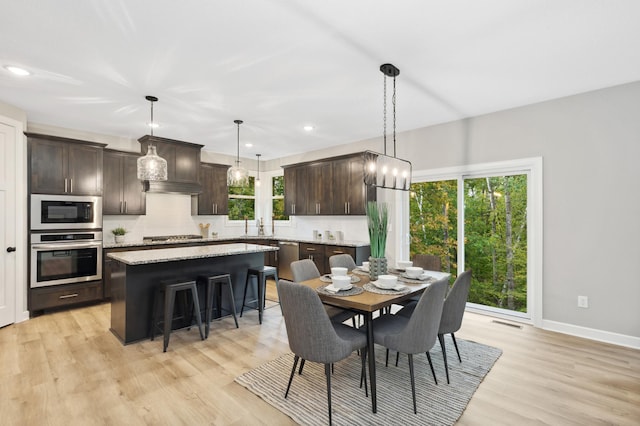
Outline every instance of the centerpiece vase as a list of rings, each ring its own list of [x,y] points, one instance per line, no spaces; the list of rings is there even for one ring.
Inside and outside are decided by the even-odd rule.
[[[370,242],[369,273],[370,278],[373,282],[378,279],[378,276],[387,274],[387,260],[385,256],[385,252],[388,227],[388,206],[384,203],[368,202],[366,211],[367,215],[367,223]]]
[[[369,272],[370,280],[373,281],[377,280],[379,275],[386,275],[388,270],[387,267],[388,263],[386,258],[379,258],[369,257]]]

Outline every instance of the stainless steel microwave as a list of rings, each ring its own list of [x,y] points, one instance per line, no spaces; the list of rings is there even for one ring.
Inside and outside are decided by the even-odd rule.
[[[31,194],[30,222],[32,231],[53,230],[102,229],[102,197],[93,196],[56,195],[40,194]]]

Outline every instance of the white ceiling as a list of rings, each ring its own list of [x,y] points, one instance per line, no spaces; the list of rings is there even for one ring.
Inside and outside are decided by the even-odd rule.
[[[30,122],[136,139],[147,133],[150,110],[145,94],[160,98],[154,109],[158,136],[204,144],[207,150],[235,156],[236,134],[234,119],[244,120],[240,133],[240,143],[253,142],[251,150],[241,145],[241,157],[251,157],[258,152],[270,159],[381,136],[383,76],[378,67],[384,62],[394,63],[401,71],[397,79],[397,127],[402,131],[640,80],[640,0],[230,0],[19,0],[0,0],[0,66],[19,65],[32,71],[32,76],[19,78],[0,67],[0,100],[26,111]],[[307,134],[301,127],[313,124],[315,131]]]

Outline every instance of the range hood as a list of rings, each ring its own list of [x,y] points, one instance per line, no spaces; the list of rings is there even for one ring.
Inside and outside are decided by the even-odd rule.
[[[181,194],[194,195],[202,193],[202,184],[195,182],[187,182],[165,181],[145,181],[143,183],[143,188],[144,192],[155,193]]]
[[[165,159],[167,162],[168,181],[143,181],[143,191],[151,193],[181,194],[192,195],[196,195],[202,193],[202,186],[199,182],[200,178],[201,149],[203,145],[170,139],[149,135],[145,135],[139,139],[141,146],[141,154],[143,155],[148,151],[148,147],[152,145],[156,147],[158,155]]]

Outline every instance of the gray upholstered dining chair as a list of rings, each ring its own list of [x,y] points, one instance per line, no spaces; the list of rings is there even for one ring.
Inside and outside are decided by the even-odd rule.
[[[374,342],[384,346],[389,349],[408,354],[414,413],[417,413],[413,359],[413,355],[424,352],[428,357],[435,379],[435,373],[432,366],[429,351],[435,343],[441,318],[445,295],[448,284],[448,279],[444,278],[430,285],[423,293],[416,305],[410,317],[400,315],[386,314],[373,320],[373,328]]]
[[[302,259],[291,263],[290,267],[293,275],[293,279],[296,283],[320,277],[321,275],[314,262],[309,259]],[[324,305],[327,313],[331,320],[331,321],[341,323],[349,319],[352,319],[355,328],[355,319],[356,313],[349,310],[342,309],[335,307]]]
[[[471,270],[467,270],[458,275],[453,285],[446,296],[443,307],[442,314],[438,331],[438,338],[442,351],[447,381],[450,384],[444,334],[450,334],[452,338],[457,354],[460,363],[461,361],[460,354],[454,333],[458,331],[461,327],[470,288],[472,275]],[[416,307],[416,304],[411,304],[400,310],[397,314],[409,318]]]
[[[278,291],[285,322],[290,349],[294,354],[294,362],[284,397],[287,398],[299,359],[322,363],[325,367],[329,420],[332,424],[331,387],[332,364],[346,358],[356,350],[360,350],[361,364],[361,375],[364,379],[365,395],[368,396],[365,367],[367,350],[366,335],[360,330],[330,321],[318,295],[312,288],[281,279],[278,284]]]
[[[440,257],[434,255],[426,254],[414,254],[412,261],[414,266],[421,267],[426,270],[441,271],[441,261]]]
[[[336,254],[338,255],[333,255],[329,257],[329,264],[330,268],[337,267],[344,267],[351,271],[357,267],[353,258],[350,254]]]

